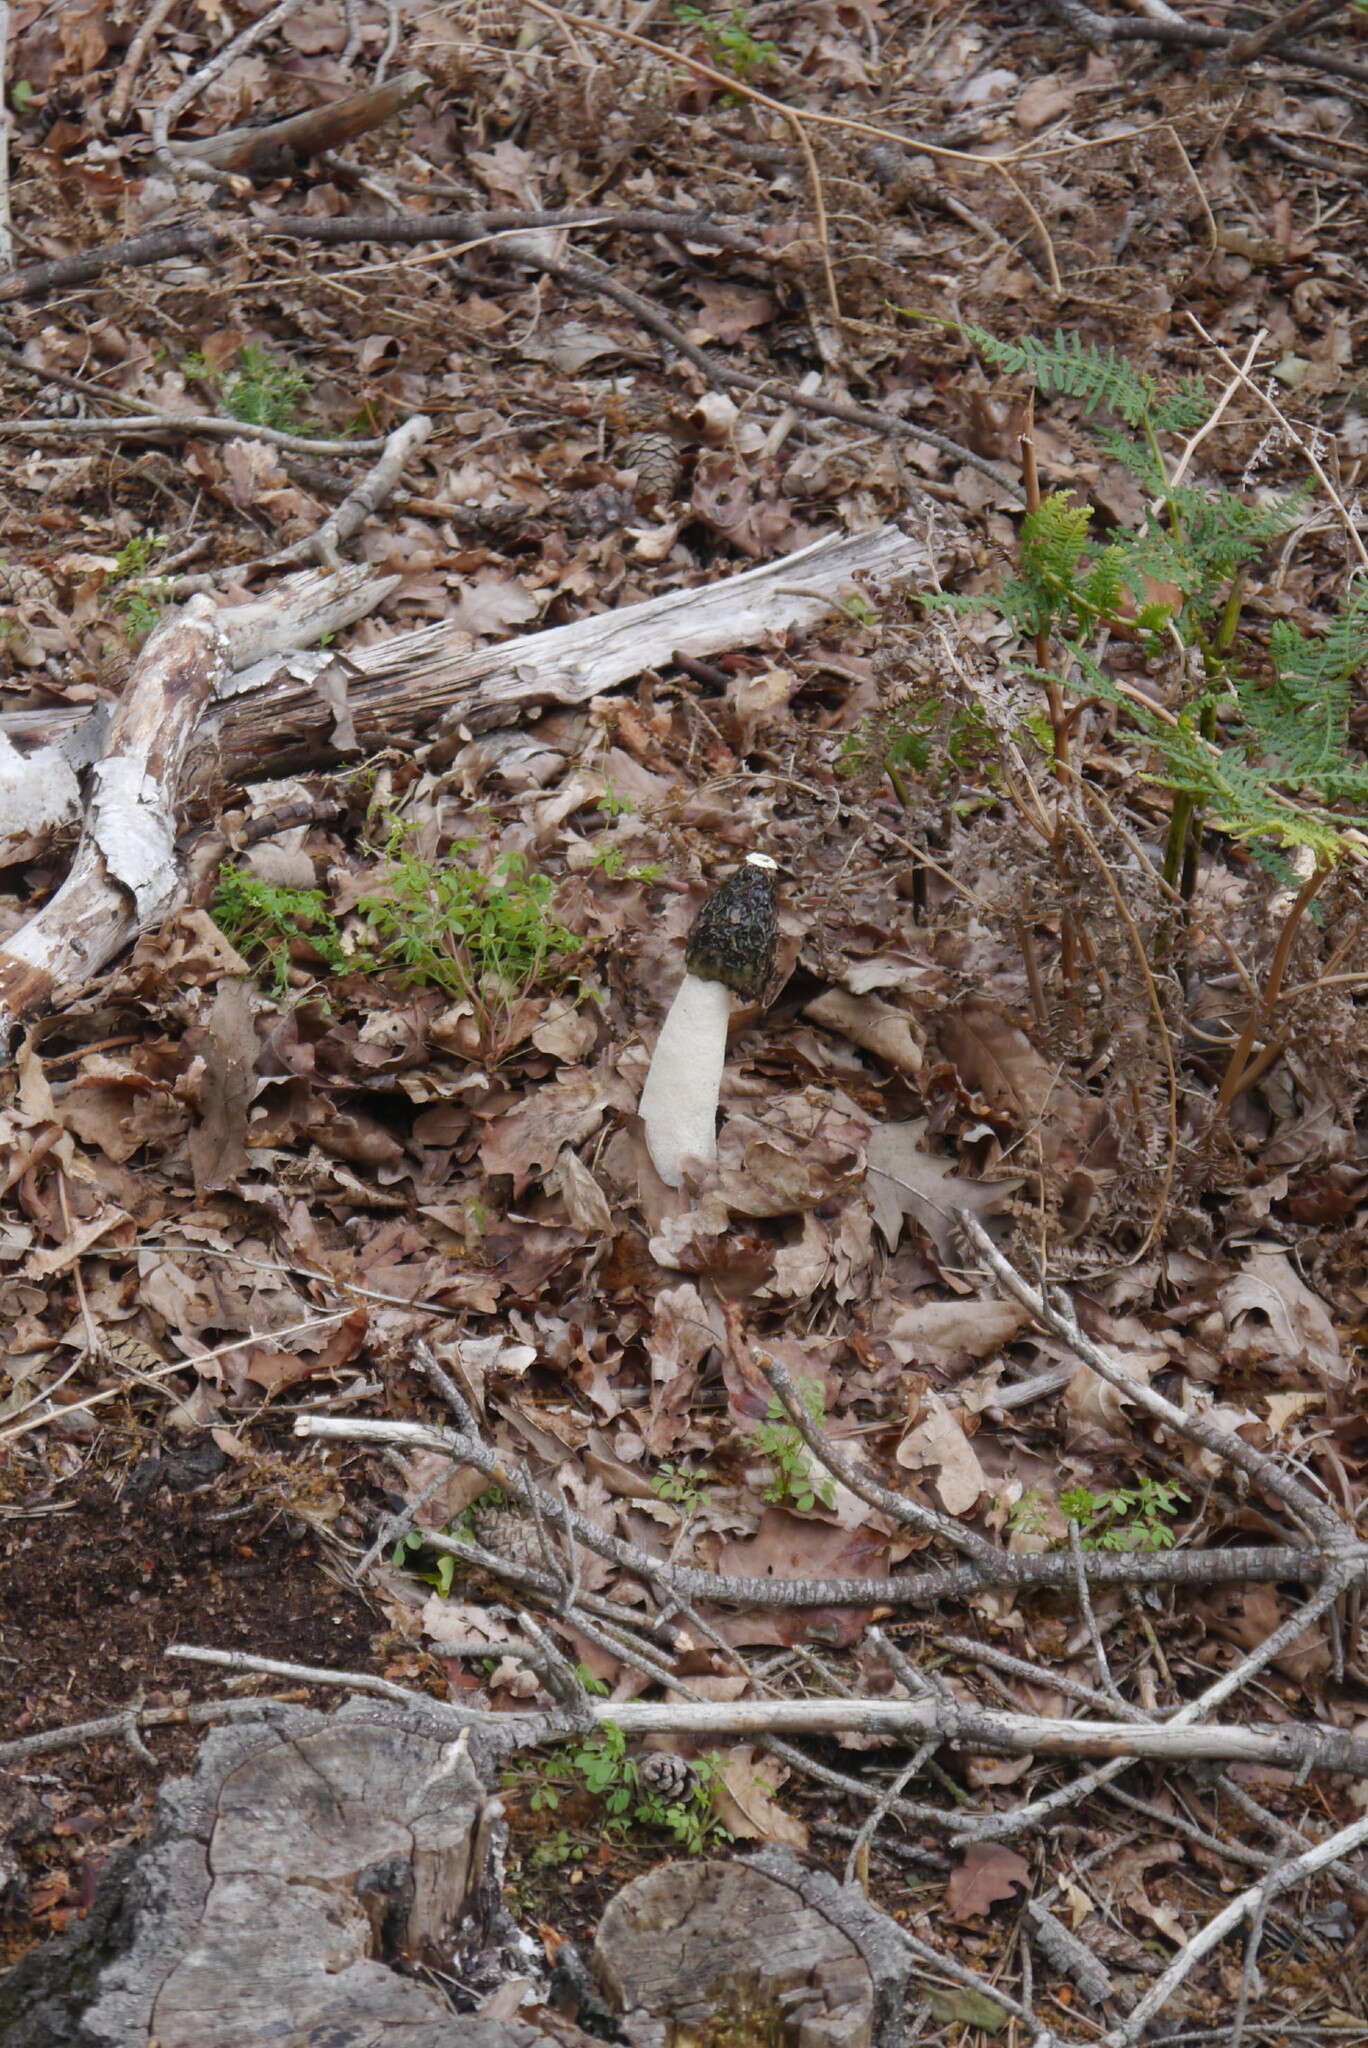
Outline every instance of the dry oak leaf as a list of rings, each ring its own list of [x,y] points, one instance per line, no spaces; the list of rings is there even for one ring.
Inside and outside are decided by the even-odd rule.
[[[602,1073],[581,1068],[563,1072],[554,1082],[530,1089],[512,1109],[490,1121],[479,1150],[484,1172],[513,1176],[516,1196],[520,1196],[539,1168],[550,1169],[566,1146],[577,1147],[596,1131],[611,1104]]]
[[[946,1884],[946,1908],[949,1919],[962,1923],[985,1917],[993,1905],[1011,1897],[1015,1891],[1029,1889],[1030,1869],[1024,1858],[1002,1844],[976,1843],[967,1848],[963,1861],[951,1872]]]
[[[1220,1292],[1220,1304],[1230,1328],[1232,1346],[1250,1359],[1270,1359],[1309,1370],[1331,1384],[1343,1385],[1349,1371],[1334,1326],[1324,1305],[1299,1278],[1284,1251],[1256,1247],[1243,1268]],[[1253,1319],[1258,1316],[1266,1319],[1266,1326]]]
[[[864,1165],[863,1144],[870,1128],[867,1120],[835,1106],[825,1093],[811,1089],[779,1100],[762,1118],[739,1115],[730,1116],[719,1141],[718,1187],[730,1213],[759,1217],[794,1215],[815,1208],[858,1181]]]
[[[719,1753],[720,1779],[714,1789],[714,1809],[716,1818],[735,1838],[775,1842],[805,1853],[810,1839],[803,1821],[785,1811],[772,1795],[790,1774],[779,1759],[761,1754],[745,1743]]]
[[[905,1215],[913,1218],[931,1238],[942,1264],[957,1265],[955,1210],[965,1208],[981,1221],[1001,1209],[1021,1183],[1020,1178],[984,1183],[956,1178],[953,1159],[920,1150],[920,1140],[928,1127],[926,1118],[876,1127],[866,1141],[867,1185],[876,1224],[891,1249],[896,1249]]]
[[[905,1470],[934,1470],[938,1474],[936,1486],[946,1513],[957,1516],[969,1513],[989,1486],[981,1463],[958,1420],[936,1393],[926,1394],[923,1419],[902,1439],[895,1453],[895,1461]]]
[[[1055,1164],[1067,1147],[1073,1164],[1103,1115],[1099,1103],[1077,1091],[1055,1066],[1036,1051],[1024,1033],[1002,1013],[981,1002],[970,1001],[938,1020],[937,1034],[946,1057],[955,1065],[966,1088],[977,1091],[996,1113],[1038,1126],[1047,1163]]]

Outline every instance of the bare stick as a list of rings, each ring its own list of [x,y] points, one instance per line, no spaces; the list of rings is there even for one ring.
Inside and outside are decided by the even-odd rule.
[[[100,439],[142,435],[177,435],[206,434],[217,438],[259,440],[281,449],[304,454],[349,454],[374,452],[385,447],[384,437],[351,440],[307,437],[226,416],[139,411],[110,418],[8,418],[0,421],[0,437],[34,439]]]
[[[676,1598],[786,1609],[832,1605],[926,1607],[946,1599],[961,1598],[987,1584],[1073,1587],[1077,1568],[1066,1554],[995,1553],[996,1561],[933,1572],[874,1578],[785,1580],[733,1577],[664,1562],[606,1531],[551,1494],[538,1490],[541,1511],[551,1526],[571,1528],[579,1541],[659,1590],[668,1608]],[[1087,1552],[1084,1563],[1091,1583],[1161,1585],[1335,1579],[1334,1600],[1344,1588],[1337,1575],[1368,1573],[1368,1545],[1336,1545],[1198,1552]],[[346,1417],[299,1416],[294,1434],[320,1439],[397,1444],[438,1451],[481,1472],[526,1506],[534,1486],[473,1432],[453,1432],[427,1424]]]
[[[133,1705],[114,1714],[39,1732],[0,1744],[0,1765],[17,1764],[72,1748],[128,1734],[130,1719],[140,1730],[174,1726],[203,1726],[217,1723],[269,1718],[283,1703],[268,1699],[257,1698],[242,1700],[216,1700],[155,1708]]]
[[[285,173],[298,161],[336,148],[387,123],[419,97],[432,83],[422,71],[408,69],[391,82],[262,126],[230,129],[213,136],[168,144],[172,156],[192,171],[205,164],[220,170],[263,176]]]
[[[396,488],[409,456],[430,436],[433,422],[427,415],[418,414],[393,431],[384,443],[380,458],[315,532],[250,565],[235,565],[230,573],[235,577],[284,567],[313,558],[326,570],[335,571],[341,567],[338,549],[355,535],[366,519],[373,515]],[[177,580],[173,590],[177,601],[192,593],[220,588],[223,575],[206,575]]]
[[[130,43],[107,104],[106,123],[111,130],[121,127],[127,115],[134,85],[147,53],[157,34],[176,4],[178,0],[153,0]]]

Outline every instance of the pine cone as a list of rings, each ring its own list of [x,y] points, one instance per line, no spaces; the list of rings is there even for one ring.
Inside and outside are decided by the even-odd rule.
[[[536,1525],[515,1502],[507,1501],[490,1502],[481,1498],[470,1509],[470,1522],[476,1541],[491,1553],[525,1569],[545,1571],[546,1563]]]
[[[652,431],[635,434],[624,444],[621,457],[621,467],[635,469],[637,476],[636,496],[639,500],[668,503],[677,499],[682,473],[682,462],[674,441],[667,433]]]
[[[698,1783],[697,1773],[687,1760],[670,1751],[651,1751],[637,1760],[637,1775],[640,1786],[666,1804],[677,1804],[693,1795]]]

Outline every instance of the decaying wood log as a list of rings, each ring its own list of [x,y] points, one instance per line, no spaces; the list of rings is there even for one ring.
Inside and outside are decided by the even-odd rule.
[[[91,1912],[25,1958],[0,1984],[0,2037],[8,2048],[400,2048],[592,2048],[588,2034],[538,2001],[546,1975],[540,1945],[524,1938],[501,1907],[502,1806],[488,1789],[510,1751],[568,1732],[553,1716],[521,1715],[503,1725],[447,1707],[352,1698],[336,1715],[282,1706],[267,1725],[216,1731],[203,1744],[194,1774],[164,1786],[149,1840],[118,1855],[102,1877]],[[785,2048],[895,2048],[909,1952],[898,1930],[862,1897],[778,1850],[744,1862],[673,1863],[634,1884],[607,1910],[594,1970],[631,2043],[760,2039]],[[428,1978],[402,1972],[420,1965],[481,2001],[482,2011],[457,2013]],[[748,2011],[769,2015],[771,2030],[753,2037],[697,2025]]]
[[[811,628],[867,583],[879,588],[929,574],[930,559],[925,543],[890,524],[854,537],[828,537],[786,557],[699,588],[682,590],[469,653],[457,650],[462,637],[440,624],[349,652],[344,662],[350,711],[361,746],[395,742],[440,729],[479,732],[555,705],[578,704],[669,661],[676,650],[701,657]],[[237,680],[234,697],[213,718],[225,775],[233,777],[294,772],[333,757],[332,714],[318,686],[330,658],[324,654],[299,659],[269,678]]]
[[[78,825],[82,807],[80,777],[107,750],[113,706],[102,705],[91,711],[51,710],[0,715],[0,866],[35,858],[60,833]],[[375,577],[363,566],[347,566],[336,573],[300,572],[281,581],[267,600],[219,610],[215,620],[228,642],[228,674],[222,686],[226,695],[262,676],[275,677],[288,657],[366,616],[398,586],[399,577]],[[142,660],[149,657],[153,643],[149,640],[126,688],[132,695]],[[193,760],[186,768],[193,778]]]
[[[797,2048],[897,2048],[910,1957],[895,1924],[871,1906],[858,1889],[803,1865],[787,1850],[771,1849],[747,1860],[671,1862],[632,1883],[605,1909],[594,1950],[594,1972],[610,2006],[620,2014],[631,2048],[669,2048],[672,2043],[724,2041],[791,2043]]]
[[[90,979],[139,932],[158,922],[173,905],[180,887],[175,811],[184,760],[204,709],[228,669],[228,641],[207,598],[194,598],[150,638],[129,691],[112,716],[104,751],[92,764],[84,828],[69,875],[53,897],[0,949],[0,1046],[6,1046],[15,1024]]]
[[[0,719],[0,742],[23,731],[62,753],[47,756],[47,812],[68,823],[84,743],[92,788],[72,872],[57,894],[0,949],[0,1055],[18,1022],[75,990],[174,905],[181,880],[173,856],[178,808],[188,795],[256,774],[280,774],[336,758],[343,747],[389,743],[443,726],[460,737],[552,704],[578,704],[681,652],[702,656],[814,625],[845,597],[927,571],[926,546],[891,525],[853,538],[835,537],[726,580],[592,617],[471,654],[453,651],[450,627],[429,627],[346,655],[281,653],[278,604],[243,607],[235,620],[239,652],[268,651],[235,669],[223,623],[207,597],[194,597],[149,639],[98,752],[71,720]],[[38,843],[41,810],[18,808],[13,828],[24,844]],[[7,765],[12,784],[24,780],[13,747]]]

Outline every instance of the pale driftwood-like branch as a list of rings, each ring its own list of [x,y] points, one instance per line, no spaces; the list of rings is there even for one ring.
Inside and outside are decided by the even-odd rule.
[[[171,157],[191,171],[203,163],[220,170],[259,176],[284,175],[302,160],[339,147],[387,123],[425,91],[431,82],[420,70],[407,70],[385,85],[356,93],[336,102],[256,127],[235,128],[214,135],[168,143]]]
[[[914,1698],[769,1698],[722,1701],[699,1699],[611,1701],[580,1693],[571,1701],[558,1701],[596,1724],[611,1722],[633,1739],[668,1733],[710,1742],[724,1737],[856,1735],[893,1740],[931,1738],[968,1750],[1024,1755],[1250,1763],[1299,1771],[1321,1769],[1368,1777],[1368,1739],[1325,1724],[1291,1724],[1268,1730],[1236,1724],[1161,1723],[1141,1720],[1069,1720],[969,1706],[944,1688]],[[385,1681],[200,1646],[174,1645],[165,1654],[179,1659],[277,1678],[343,1685],[402,1699],[404,1690]],[[541,1666],[543,1644],[482,1638],[467,1645],[444,1643],[448,1655],[512,1655]],[[474,1715],[475,1721],[504,1721],[502,1716]]]
[[[430,436],[433,423],[429,417],[418,413],[390,434],[376,463],[316,530],[255,563],[235,566],[233,573],[240,577],[312,559],[331,572],[340,572],[342,565],[338,551],[379,508],[396,488],[409,456]],[[177,600],[196,592],[209,592],[222,586],[223,576],[207,575],[177,580],[174,587]]]
[[[228,669],[228,641],[208,600],[198,597],[151,636],[137,663],[125,697],[111,717],[104,753],[92,765],[83,833],[68,877],[52,898],[0,948],[0,1047],[7,1047],[16,1024],[90,980],[139,932],[157,923],[175,902],[181,878],[176,853],[176,807],[183,765],[202,714]]]
[[[78,825],[82,807],[80,777],[106,751],[112,710],[103,705],[83,714],[22,713],[0,720],[0,866],[34,858],[59,834]],[[352,624],[371,611],[398,585],[398,577],[374,577],[363,564],[328,575],[305,571],[284,580],[264,601],[219,610],[215,621],[227,637],[229,671],[221,690],[227,695],[276,675],[280,659]],[[15,742],[30,742],[26,753]]]
[[[924,542],[891,525],[857,536],[829,536],[785,557],[721,580],[511,639],[470,654],[463,634],[443,624],[423,627],[347,653],[349,700],[363,744],[421,737],[441,721],[482,731],[549,704],[578,704],[682,653],[707,655],[811,627],[867,582],[879,588],[928,575],[932,563]],[[212,722],[217,769],[225,779],[289,772],[335,758],[331,712],[315,683],[336,657],[321,651],[251,668],[257,657],[234,656],[234,673]],[[64,739],[87,714],[61,709],[0,714],[0,735],[37,746]],[[278,608],[276,592],[249,609],[265,618]]]
[[[596,1720],[613,1720],[630,1737],[669,1733],[714,1740],[722,1736],[774,1733],[815,1736],[847,1733],[905,1739],[931,1736],[968,1750],[1023,1755],[1149,1759],[1167,1762],[1210,1760],[1272,1764],[1294,1770],[1319,1769],[1368,1776],[1368,1740],[1324,1724],[1293,1724],[1269,1731],[1235,1724],[1178,1725],[1127,1720],[1065,1720],[966,1706],[948,1693],[937,1693],[912,1700],[815,1698],[726,1701],[590,1702]]]
[[[458,651],[462,636],[439,624],[348,652],[348,696],[361,746],[421,735],[435,727],[481,731],[555,705],[579,705],[653,667],[667,665],[676,649],[703,656],[813,627],[868,581],[879,587],[926,574],[930,560],[924,543],[893,525],[859,535],[826,537],[786,557],[717,581],[530,634],[473,652]],[[296,662],[290,674],[225,708],[215,722],[224,770],[241,778],[269,763],[273,774],[313,764],[329,755],[330,714]],[[322,671],[327,656],[310,657]]]

